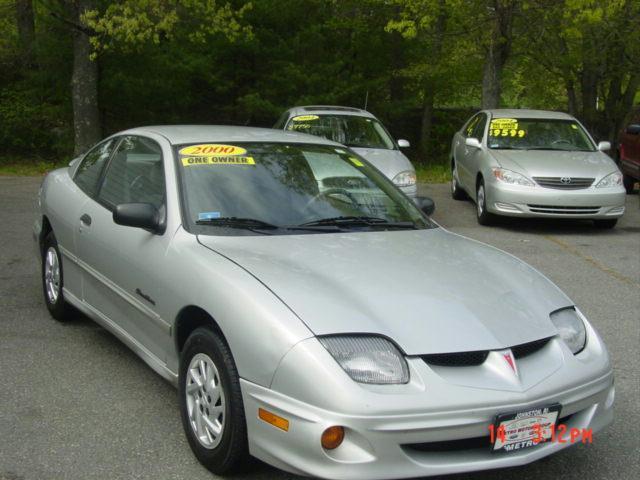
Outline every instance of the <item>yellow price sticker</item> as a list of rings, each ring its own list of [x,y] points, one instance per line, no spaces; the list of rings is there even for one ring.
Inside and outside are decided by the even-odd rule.
[[[360,167],[364,167],[364,164],[358,159],[354,157],[349,157],[349,159],[355,166]]]
[[[319,119],[319,116],[317,115],[304,115],[300,116],[297,116],[291,119],[295,122],[302,121],[311,121]]]

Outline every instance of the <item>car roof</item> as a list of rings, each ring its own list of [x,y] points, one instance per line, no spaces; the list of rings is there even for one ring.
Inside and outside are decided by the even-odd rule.
[[[492,109],[484,111],[490,114],[492,118],[529,118],[552,119],[575,120],[573,116],[563,112],[562,112],[528,109]]]
[[[362,109],[352,107],[324,105],[311,105],[307,106],[298,106],[290,108],[287,112],[288,112],[290,116],[295,116],[308,114],[312,113],[316,114],[335,115],[349,115],[366,117],[371,118],[376,118],[374,115],[367,111]]]
[[[148,126],[135,128],[120,132],[117,135],[142,135],[151,133],[163,136],[173,145],[182,144],[212,142],[257,142],[290,143],[321,144],[336,146],[342,146],[337,143],[321,137],[295,132],[271,129],[239,126],[197,125],[160,125],[156,126]]]

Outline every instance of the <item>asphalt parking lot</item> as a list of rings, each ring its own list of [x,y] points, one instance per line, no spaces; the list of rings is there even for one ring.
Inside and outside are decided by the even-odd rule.
[[[214,479],[193,457],[182,432],[175,390],[105,330],[82,316],[67,324],[59,324],[50,318],[42,300],[38,263],[34,259],[31,235],[35,195],[41,179],[0,177],[0,454],[0,479]],[[590,222],[579,223],[521,220],[506,222],[494,227],[481,227],[476,223],[473,203],[451,201],[447,185],[421,186],[421,191],[435,198],[437,208],[434,218],[449,230],[492,244],[523,259],[544,273],[570,296],[602,334],[614,361],[617,391],[615,424],[595,436],[593,445],[578,445],[531,465],[501,471],[449,477],[453,479],[536,479],[560,477],[568,479],[637,478],[640,474],[640,378],[640,200],[638,195],[627,195],[627,213],[613,231],[596,231]],[[295,477],[259,463],[253,473],[235,477],[250,479],[283,479]]]

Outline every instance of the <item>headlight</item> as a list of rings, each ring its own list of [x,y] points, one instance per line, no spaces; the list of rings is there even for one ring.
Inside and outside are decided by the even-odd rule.
[[[404,187],[411,186],[416,184],[416,173],[413,171],[405,171],[398,174],[393,178],[393,182],[396,186],[400,187]]]
[[[513,185],[534,186],[533,182],[524,176],[516,172],[500,168],[493,168],[492,170],[495,178],[502,182]]]
[[[620,172],[616,171],[604,177],[596,186],[596,188],[601,188],[614,187],[622,185],[623,177]]]
[[[321,343],[351,378],[356,382],[370,384],[403,384],[409,381],[408,367],[404,358],[395,346],[389,341],[381,337],[369,336],[329,336],[318,338]]]
[[[567,308],[553,313],[549,316],[558,330],[560,337],[575,355],[584,349],[586,341],[586,331],[584,323],[574,308]]]

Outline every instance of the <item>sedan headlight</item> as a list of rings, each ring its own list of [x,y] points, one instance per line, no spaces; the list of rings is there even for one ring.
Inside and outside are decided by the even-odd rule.
[[[370,336],[330,336],[318,338],[321,343],[351,378],[358,383],[375,384],[403,384],[409,382],[409,373],[406,361],[394,344],[382,337]]]
[[[551,313],[550,317],[557,329],[561,338],[569,348],[573,354],[577,354],[584,349],[586,342],[586,331],[584,323],[574,308],[568,308]]]
[[[416,173],[413,171],[403,171],[395,176],[392,181],[396,186],[400,187],[404,187],[411,186],[416,184]]]
[[[596,188],[601,188],[614,187],[622,185],[623,179],[622,175],[618,170],[604,177],[596,186]]]
[[[502,182],[513,185],[534,186],[534,183],[526,177],[516,172],[509,170],[501,168],[493,168],[492,170],[494,175],[496,179]]]

